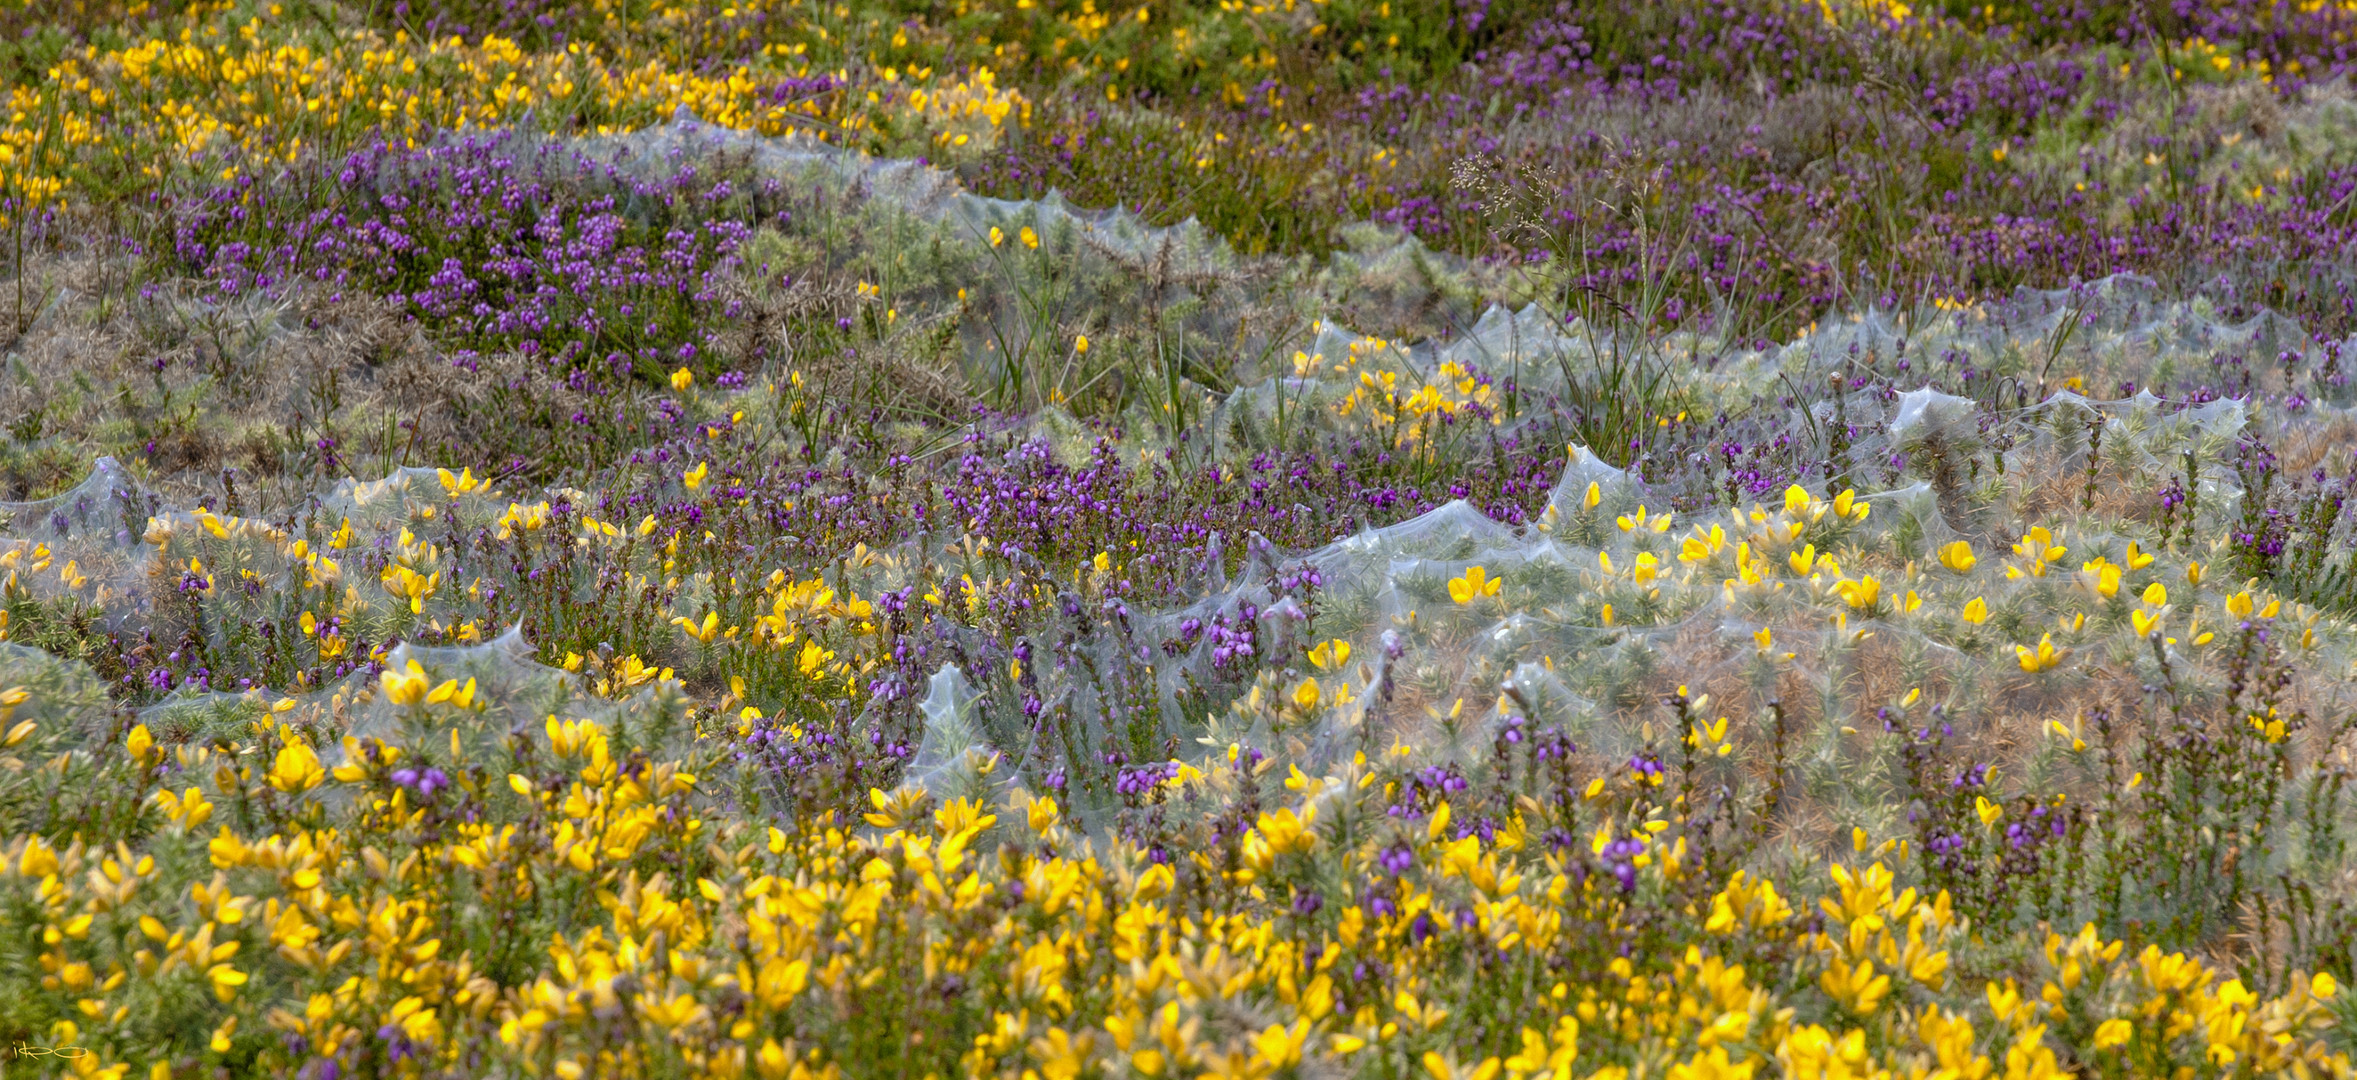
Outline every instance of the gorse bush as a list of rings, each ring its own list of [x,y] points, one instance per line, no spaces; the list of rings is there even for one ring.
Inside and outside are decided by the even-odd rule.
[[[1423,3],[258,3],[0,5],[6,361],[0,392],[0,1068],[56,1076],[835,1076],[1616,1078],[2350,1075],[2351,751],[2351,223],[2347,6]]]

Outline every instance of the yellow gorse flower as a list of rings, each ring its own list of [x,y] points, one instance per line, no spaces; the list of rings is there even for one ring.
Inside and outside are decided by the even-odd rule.
[[[1660,563],[1656,556],[1649,552],[1640,552],[1635,559],[1631,574],[1632,581],[1639,585],[1649,585],[1658,577]],[[1491,591],[1495,591],[1494,582]]]
[[[1845,579],[1836,584],[1835,591],[1851,609],[1871,612],[1880,601],[1880,583],[1873,575],[1866,575],[1855,581]]]
[[[152,734],[144,723],[133,725],[126,738],[126,750],[131,760],[144,764],[149,762],[154,750],[155,744]]]
[[[1451,579],[1448,583],[1448,591],[1451,598],[1457,604],[1469,604],[1481,598],[1498,596],[1501,579],[1489,576],[1483,567],[1477,565],[1468,568],[1462,576]]]
[[[397,705],[409,705],[422,702],[432,686],[432,681],[417,661],[411,659],[402,669],[388,667],[380,676],[381,689],[386,700]]]
[[[2090,586],[2102,597],[2108,599],[2116,595],[2120,587],[2123,568],[2100,557],[2082,565],[2082,572],[2088,576]]]
[[[718,612],[707,612],[701,623],[684,616],[673,617],[672,621],[690,638],[704,644],[710,645],[718,635],[719,627]]]
[[[290,743],[278,752],[268,778],[271,785],[283,793],[300,794],[323,782],[327,774],[315,752],[305,743],[297,741]]]
[[[1339,670],[1347,664],[1352,651],[1351,645],[1346,641],[1336,639],[1319,643],[1308,651],[1308,658],[1313,665],[1320,670]]]
[[[2050,565],[2060,562],[2069,549],[2056,543],[2054,534],[2044,526],[2032,526],[2013,547],[2014,554],[2026,559],[2022,566],[2006,568],[2008,578],[2019,578],[2025,574],[2035,577],[2043,577]]]
[[[396,563],[387,567],[381,577],[381,583],[388,593],[405,598],[412,614],[422,614],[424,601],[434,595],[440,587],[440,571],[421,574],[410,567]]]
[[[2021,669],[2025,672],[2034,674],[2053,668],[2069,656],[2070,649],[2057,649],[2053,643],[2051,634],[2043,635],[2036,648],[2017,645],[2015,651]]]

